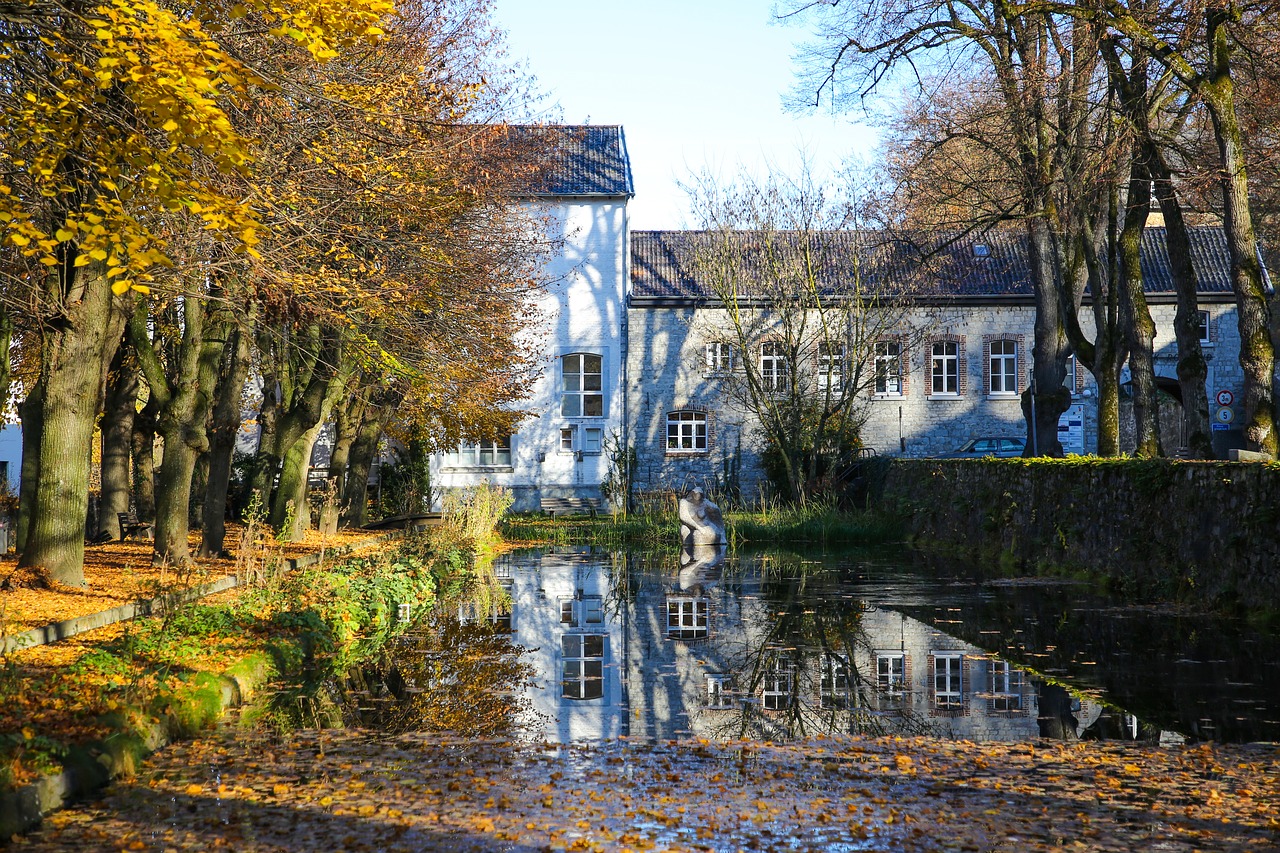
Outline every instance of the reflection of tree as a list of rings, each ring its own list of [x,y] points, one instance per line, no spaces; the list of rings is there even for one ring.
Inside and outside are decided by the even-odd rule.
[[[723,717],[712,733],[723,737],[784,739],[843,733],[878,734],[916,734],[931,731],[930,723],[880,687],[876,672],[864,673],[858,661],[869,656],[874,665],[875,657],[861,621],[868,604],[840,593],[837,574],[789,553],[760,558],[764,574],[760,597],[764,613],[756,620],[744,614],[745,630],[738,636],[739,648],[727,650],[726,665],[733,675],[732,693],[737,699],[735,715]]]
[[[464,622],[440,609],[439,614],[390,648],[382,665],[369,667],[352,677],[359,724],[395,732],[414,731],[447,731],[470,737],[498,737],[512,735],[522,717],[533,712],[525,687],[535,676],[533,667],[522,658],[527,649],[515,643],[504,627],[484,621]]]

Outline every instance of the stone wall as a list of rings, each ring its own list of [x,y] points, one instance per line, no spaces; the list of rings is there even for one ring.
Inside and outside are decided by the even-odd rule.
[[[1137,600],[1172,598],[1224,606],[1275,609],[1280,597],[1280,464],[1114,460],[891,460],[874,501],[905,516],[915,543],[928,550],[947,551],[969,561],[1003,567],[1007,571],[1081,572],[1102,577]]]

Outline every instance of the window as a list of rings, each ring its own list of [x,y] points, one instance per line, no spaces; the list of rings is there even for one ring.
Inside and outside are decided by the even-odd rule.
[[[698,453],[705,453],[708,449],[708,420],[706,412],[692,411],[679,411],[667,413],[667,433],[666,450],[671,451]]]
[[[793,666],[789,660],[782,658],[774,659],[766,668],[763,677],[762,701],[765,710],[784,710],[790,707],[792,698]]]
[[[931,393],[935,395],[959,395],[959,344],[954,341],[939,341],[932,344],[931,355]]]
[[[667,637],[675,639],[697,639],[706,638],[709,633],[709,599],[704,597],[673,597],[667,599]]]
[[[604,636],[588,634],[567,634],[562,637],[562,697],[577,700],[596,699],[603,697]]]
[[[585,427],[582,432],[582,451],[586,454],[599,454],[601,451],[603,429],[598,427]]]
[[[561,452],[573,452],[574,438],[575,430],[571,427],[567,427],[560,430],[560,443],[559,447]]]
[[[510,435],[496,439],[459,447],[457,451],[447,456],[445,462],[446,467],[508,467],[512,464]]]
[[[711,709],[732,709],[734,705],[733,698],[730,691],[729,675],[721,673],[707,674],[707,707]]]
[[[1016,395],[1018,391],[1017,343],[1013,340],[1000,339],[990,342],[990,395]]]
[[[892,653],[881,653],[876,656],[877,678],[877,706],[883,710],[897,710],[903,707],[906,688],[906,653]]]
[[[571,627],[586,627],[603,624],[603,599],[599,596],[583,596],[572,598],[560,598],[560,622]]]
[[[843,390],[845,381],[845,345],[838,343],[823,343],[818,346],[817,359],[817,389],[824,391],[828,390],[839,391]]]
[[[710,372],[728,372],[732,370],[734,365],[733,352],[730,343],[723,341],[713,341],[705,344],[705,367]]]
[[[1197,325],[1200,343],[1203,345],[1212,344],[1210,332],[1210,313],[1206,310],[1197,311]]]
[[[901,344],[895,341],[877,342],[875,348],[875,393],[885,395],[902,395]]]
[[[991,662],[991,693],[988,699],[988,706],[991,711],[1003,713],[1016,713],[1022,710],[1023,671],[1013,668],[1009,661],[995,660]]]
[[[961,709],[963,700],[962,668],[963,658],[962,653],[943,652],[934,654],[933,661],[934,706],[939,709],[956,710]]]
[[[846,709],[850,706],[849,695],[849,662],[839,655],[829,653],[824,657],[820,688],[820,706],[825,709]]]
[[[762,345],[760,353],[760,375],[761,383],[765,391],[776,392],[785,390],[787,385],[787,361],[783,346],[780,342],[767,342]]]
[[[577,353],[562,357],[562,417],[603,417],[602,368],[602,356],[593,354]]]
[[[576,451],[589,455],[599,455],[602,451],[603,429],[599,427],[576,427],[570,426],[560,428],[559,452],[568,453]]]

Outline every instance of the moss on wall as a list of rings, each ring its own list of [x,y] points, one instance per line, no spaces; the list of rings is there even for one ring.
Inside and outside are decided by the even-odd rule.
[[[1065,460],[894,460],[883,482],[881,501],[905,517],[914,544],[926,550],[945,552],[970,562],[999,566],[1003,571],[1082,574],[1103,579],[1111,589],[1138,599],[1194,600],[1218,607],[1241,606],[1252,609],[1274,609],[1280,601],[1280,465],[1160,460],[1074,458]]]

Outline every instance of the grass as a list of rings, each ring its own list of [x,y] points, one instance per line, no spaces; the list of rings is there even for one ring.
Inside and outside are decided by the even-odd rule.
[[[771,544],[844,545],[879,545],[902,541],[903,531],[898,520],[878,512],[846,512],[827,505],[812,505],[805,507],[775,507],[752,511],[735,511],[725,514],[726,532],[731,546]],[[563,517],[554,519],[542,514],[517,514],[506,517],[499,526],[503,536],[509,541],[561,545],[594,545],[606,548],[635,547],[656,549],[676,547],[680,541],[680,524],[675,511],[650,511],[643,514]]]

